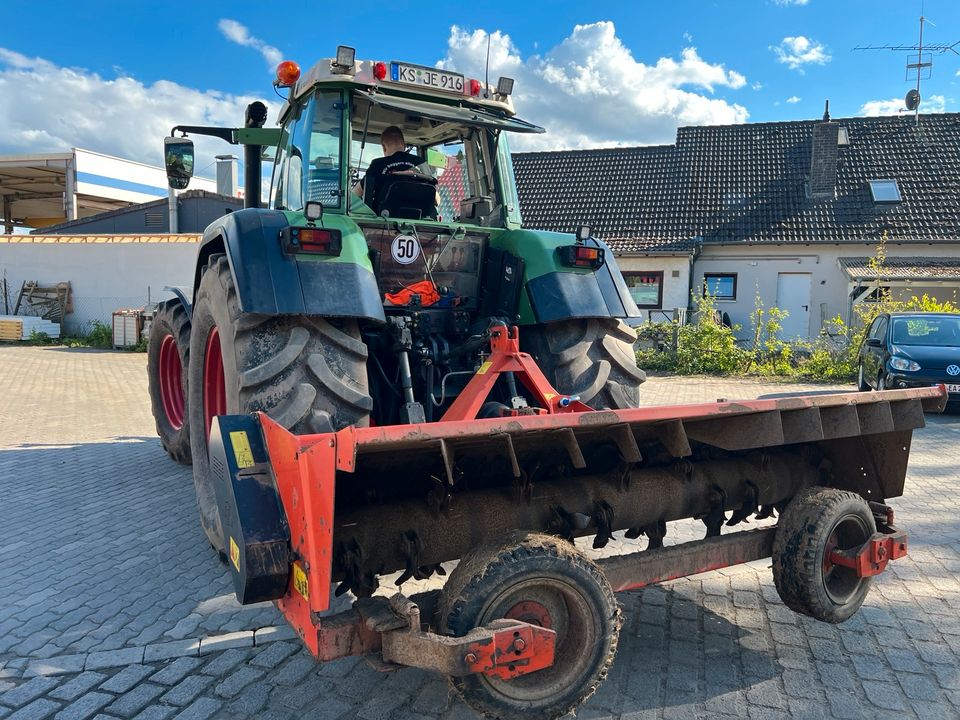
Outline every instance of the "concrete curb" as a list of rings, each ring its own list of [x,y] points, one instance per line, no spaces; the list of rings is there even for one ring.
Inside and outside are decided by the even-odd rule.
[[[22,679],[42,676],[52,676],[170,660],[181,657],[199,657],[233,648],[256,647],[282,640],[298,639],[296,632],[289,625],[282,625],[191,639],[152,643],[144,646],[125,647],[114,650],[51,657],[46,659],[28,661],[22,671]],[[5,679],[18,679],[19,674],[12,664],[20,664],[10,660],[3,668]]]

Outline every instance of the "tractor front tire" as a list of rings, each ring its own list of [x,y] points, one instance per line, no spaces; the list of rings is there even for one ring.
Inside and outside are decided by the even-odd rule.
[[[598,319],[573,319],[522,328],[520,332],[523,349],[532,355],[547,378],[560,393],[572,396],[578,396],[582,402],[596,409],[622,409],[639,407],[640,387],[647,375],[637,365],[633,345],[636,340],[636,332],[623,321],[615,318]]]
[[[613,591],[599,568],[567,542],[551,535],[515,532],[500,542],[476,548],[462,559],[443,588],[438,611],[440,631],[458,638],[497,619],[510,618],[553,629],[557,633],[554,665],[508,681],[480,674],[451,679],[456,689],[466,703],[484,716],[506,720],[521,720],[527,718],[558,718],[577,708],[595,692],[606,676],[615,656],[622,619]]]
[[[202,526],[212,546],[223,555],[224,541],[208,459],[208,441],[211,421],[215,415],[244,414],[261,411],[297,435],[336,431],[347,426],[367,426],[372,405],[367,376],[367,351],[355,319],[329,319],[307,316],[249,314],[241,311],[235,284],[225,255],[214,255],[201,277],[193,313],[188,399],[191,420],[194,479]]]
[[[163,447],[171,458],[181,464],[191,465],[190,423],[185,390],[189,365],[191,321],[179,299],[171,299],[159,304],[153,317],[148,345],[148,382],[151,405],[157,432]]]

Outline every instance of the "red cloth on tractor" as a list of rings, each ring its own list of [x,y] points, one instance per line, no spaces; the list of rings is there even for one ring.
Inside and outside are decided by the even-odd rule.
[[[413,296],[420,295],[420,306],[429,306],[434,304],[439,301],[441,297],[436,288],[430,280],[423,280],[405,287],[395,293],[384,293],[385,300],[391,304],[402,306],[410,304]]]

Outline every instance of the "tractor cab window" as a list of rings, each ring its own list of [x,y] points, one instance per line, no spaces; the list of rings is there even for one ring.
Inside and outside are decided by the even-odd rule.
[[[275,169],[272,194],[273,206],[278,209],[302,210],[307,201],[317,201],[328,207],[339,207],[342,193],[340,152],[342,115],[341,94],[336,91],[326,92],[318,91],[296,112],[291,114],[288,118]]]
[[[505,159],[499,149],[500,129],[472,125],[465,119],[437,118],[427,114],[419,117],[389,104],[381,105],[369,101],[365,95],[356,95],[353,100],[351,117],[350,178],[356,188],[349,212],[358,215],[378,215],[380,210],[359,201],[359,191],[371,162],[382,155],[380,143],[381,133],[392,125],[401,129],[408,152],[422,160],[413,179],[430,185],[430,194],[437,204],[425,214],[422,207],[412,215],[390,213],[391,217],[406,219],[434,217],[443,221],[490,226],[504,226],[504,203],[500,200],[499,163]]]

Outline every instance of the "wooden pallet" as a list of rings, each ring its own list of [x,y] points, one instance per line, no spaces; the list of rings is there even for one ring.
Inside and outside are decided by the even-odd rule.
[[[12,320],[0,320],[0,340],[13,340],[18,341],[22,339],[23,327],[22,321]]]

